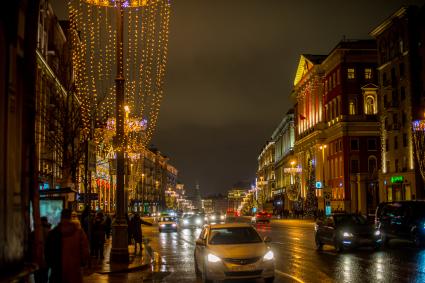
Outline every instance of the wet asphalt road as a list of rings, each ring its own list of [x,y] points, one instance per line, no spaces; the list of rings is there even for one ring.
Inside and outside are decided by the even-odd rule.
[[[269,236],[272,240],[271,246],[275,253],[276,261],[276,282],[425,282],[425,251],[418,251],[411,244],[400,242],[392,242],[390,248],[378,251],[366,248],[361,250],[349,251],[339,254],[330,246],[325,246],[323,251],[319,252],[315,250],[314,237],[314,222],[294,220],[276,220],[270,225],[263,225],[257,226],[257,230],[264,236]],[[195,276],[193,256],[195,241],[201,229],[183,229],[176,233],[158,233],[157,227],[143,227],[144,235],[151,239],[151,246],[161,260],[150,271],[125,275],[117,275],[104,282],[202,282]]]

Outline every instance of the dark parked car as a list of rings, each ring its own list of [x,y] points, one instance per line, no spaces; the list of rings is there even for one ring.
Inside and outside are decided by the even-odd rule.
[[[321,250],[324,244],[333,245],[338,252],[340,252],[347,248],[355,248],[361,246],[372,246],[377,248],[380,247],[381,241],[380,232],[374,228],[372,224],[370,224],[364,216],[356,214],[344,214],[334,214],[323,219],[318,220],[315,227],[316,232],[315,237],[316,246],[318,250]]]
[[[376,211],[376,216],[375,220],[376,226],[379,230],[382,236],[383,245],[387,244],[392,239],[402,239],[412,241],[419,247],[425,247],[425,201],[398,201],[396,202],[388,202],[379,204]]]

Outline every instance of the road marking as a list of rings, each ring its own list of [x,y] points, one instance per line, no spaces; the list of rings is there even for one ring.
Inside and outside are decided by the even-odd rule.
[[[300,279],[294,276],[289,274],[276,269],[275,268],[275,273],[276,273],[282,276],[290,278],[296,281],[296,282],[303,283],[305,282]]]

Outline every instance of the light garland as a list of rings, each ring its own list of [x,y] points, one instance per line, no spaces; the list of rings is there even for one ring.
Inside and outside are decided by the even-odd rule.
[[[167,60],[170,11],[170,4],[168,0],[128,0],[123,2],[124,6],[124,51],[123,73],[125,77],[125,103],[132,111],[127,114],[130,125],[134,121],[144,121],[144,126],[137,128],[125,126],[126,130],[126,144],[116,145],[116,149],[125,146],[127,152],[135,152],[143,150],[150,141],[157,123],[160,106],[163,95],[163,82]],[[72,59],[74,69],[77,95],[82,103],[82,114],[84,126],[84,135],[90,135],[93,119],[97,124],[114,119],[116,111],[115,98],[115,84],[116,68],[114,68],[116,57],[117,24],[116,13],[117,0],[71,0],[68,4],[71,25]],[[96,132],[96,136],[101,139],[99,132],[105,135],[106,140],[109,140],[108,129]]]

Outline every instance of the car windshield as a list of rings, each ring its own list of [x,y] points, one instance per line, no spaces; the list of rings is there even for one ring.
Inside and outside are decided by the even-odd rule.
[[[338,225],[364,225],[368,224],[367,219],[364,217],[360,215],[336,215],[335,217],[334,215],[335,223]]]
[[[172,217],[163,217],[159,220],[162,222],[172,222],[176,220]]]
[[[215,228],[211,229],[209,244],[214,245],[224,245],[239,244],[258,243],[263,242],[261,238],[255,230],[251,227],[231,227],[227,228]]]

